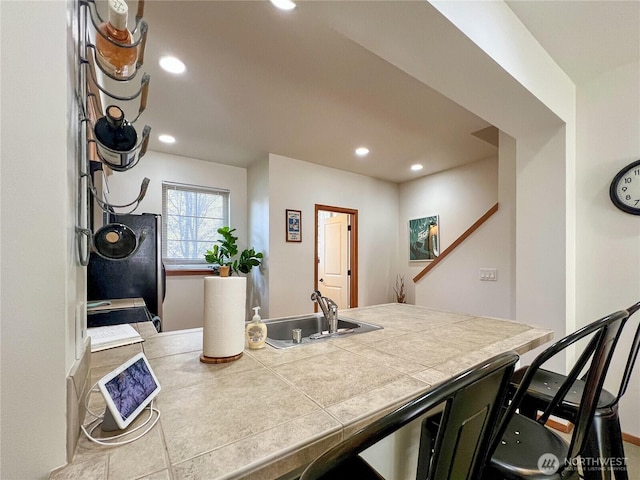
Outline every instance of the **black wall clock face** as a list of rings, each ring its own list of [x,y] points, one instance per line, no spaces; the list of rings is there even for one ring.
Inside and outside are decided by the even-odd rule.
[[[614,178],[610,186],[610,198],[614,205],[625,212],[636,215],[640,215],[640,159],[623,168]]]

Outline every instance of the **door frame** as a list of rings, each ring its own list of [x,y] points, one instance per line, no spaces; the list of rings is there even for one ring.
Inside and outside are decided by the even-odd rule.
[[[346,214],[349,216],[350,235],[349,236],[349,268],[350,272],[349,279],[349,304],[350,308],[356,308],[358,305],[358,210],[346,208],[319,204],[315,204],[314,223],[314,283],[313,290],[316,290],[318,282],[318,211],[325,211]],[[317,303],[314,302],[314,308],[317,313]]]

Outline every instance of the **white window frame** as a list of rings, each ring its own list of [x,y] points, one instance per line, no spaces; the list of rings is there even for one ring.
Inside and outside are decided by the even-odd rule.
[[[167,190],[176,190],[193,193],[200,193],[218,195],[222,197],[224,202],[223,213],[222,226],[230,224],[230,190],[221,188],[202,186],[165,181],[162,181],[162,254],[164,263],[168,266],[193,265],[208,265],[204,257],[204,252],[202,252],[201,258],[188,259],[174,258],[167,258],[167,251],[168,240],[167,233],[167,226],[169,214],[167,212]],[[212,239],[207,249],[212,248],[219,235]]]

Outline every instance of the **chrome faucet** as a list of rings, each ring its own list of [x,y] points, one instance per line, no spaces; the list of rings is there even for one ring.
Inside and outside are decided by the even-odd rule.
[[[315,290],[311,295],[311,300],[317,302],[321,309],[325,318],[329,325],[329,334],[333,334],[337,332],[338,314],[338,306],[334,301],[327,297],[323,297],[320,292],[321,291]]]

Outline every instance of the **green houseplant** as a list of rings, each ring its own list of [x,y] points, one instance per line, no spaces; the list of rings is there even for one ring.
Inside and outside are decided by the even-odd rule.
[[[213,247],[204,254],[205,260],[209,263],[216,264],[220,267],[229,267],[230,274],[239,272],[248,274],[252,268],[260,265],[263,258],[263,253],[254,251],[254,247],[243,250],[237,258],[238,252],[238,248],[237,243],[238,237],[234,235],[235,228],[231,229],[227,225],[216,230],[222,237]]]

